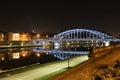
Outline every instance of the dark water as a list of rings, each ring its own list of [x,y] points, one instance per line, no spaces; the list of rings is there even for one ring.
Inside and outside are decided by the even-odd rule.
[[[30,65],[38,63],[41,64],[49,62],[58,60],[62,60],[68,58],[68,54],[64,54],[58,53],[57,52],[52,54],[48,52],[44,52],[36,51],[33,50],[37,48],[15,48],[13,49],[0,49],[0,69],[2,70],[6,70],[16,68]],[[39,49],[44,50],[53,50],[53,48],[49,46],[44,46],[46,47],[39,47]],[[70,57],[79,55],[81,54],[71,54],[69,55]],[[71,50],[75,50],[77,51],[81,49],[77,48],[71,48]],[[59,50],[67,50],[67,48],[65,49],[66,48],[62,49]]]

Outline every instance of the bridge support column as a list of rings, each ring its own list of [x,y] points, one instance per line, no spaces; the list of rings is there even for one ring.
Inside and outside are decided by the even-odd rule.
[[[88,56],[91,61],[94,61],[95,59],[94,48],[92,47],[90,47],[90,52]]]

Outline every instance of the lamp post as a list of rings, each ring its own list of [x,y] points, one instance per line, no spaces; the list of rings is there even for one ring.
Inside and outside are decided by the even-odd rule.
[[[67,56],[68,60],[68,67],[67,67],[69,70],[70,66],[70,53],[69,55],[70,49],[67,50],[69,51]]]

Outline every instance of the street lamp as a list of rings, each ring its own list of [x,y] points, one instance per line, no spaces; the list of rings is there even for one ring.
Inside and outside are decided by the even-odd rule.
[[[68,61],[68,65],[67,69],[71,68],[70,67],[70,56],[69,52],[70,54],[70,49],[67,50],[69,51],[67,57]]]

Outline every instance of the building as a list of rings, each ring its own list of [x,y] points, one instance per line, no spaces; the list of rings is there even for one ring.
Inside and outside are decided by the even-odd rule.
[[[42,38],[49,38],[54,36],[54,33],[46,32],[39,34],[41,33],[29,32],[0,32],[0,42],[5,42],[18,41],[29,41]]]
[[[8,32],[8,41],[27,41],[31,40],[31,35],[27,32],[23,32],[21,33],[17,32],[19,33]]]

